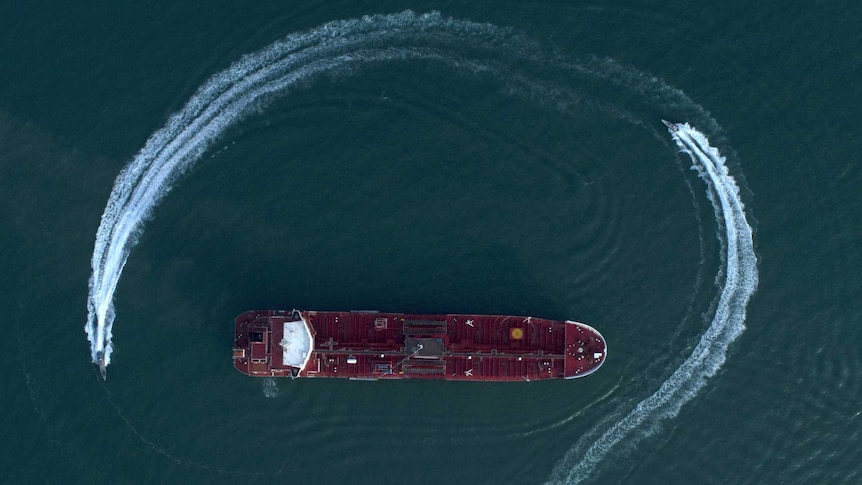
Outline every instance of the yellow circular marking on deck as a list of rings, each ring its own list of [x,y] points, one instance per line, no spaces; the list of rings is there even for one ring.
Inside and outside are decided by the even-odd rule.
[[[515,340],[519,340],[523,338],[523,330],[520,328],[512,328],[510,331],[510,337]]]

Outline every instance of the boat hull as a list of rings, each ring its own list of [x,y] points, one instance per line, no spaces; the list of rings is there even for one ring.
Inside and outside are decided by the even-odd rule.
[[[361,380],[396,379],[438,379],[468,381],[528,381],[559,378],[580,378],[595,372],[607,359],[607,345],[600,333],[588,325],[576,322],[517,316],[448,314],[444,315],[391,313],[252,310],[241,314],[235,319],[234,367],[241,372],[252,377],[337,377]]]

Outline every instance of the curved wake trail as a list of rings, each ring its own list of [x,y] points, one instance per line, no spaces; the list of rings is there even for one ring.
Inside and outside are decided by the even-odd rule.
[[[562,66],[569,73],[590,78],[606,79],[665,104],[675,102],[673,96],[666,100],[669,87],[658,81],[642,86],[644,76],[611,63],[563,64],[557,56],[544,54],[541,46],[510,31],[491,25],[447,18],[437,13],[418,15],[409,12],[328,23],[307,32],[290,35],[257,52],[245,56],[204,83],[181,110],[170,117],[162,128],[155,132],[117,177],[96,235],[89,288],[86,330],[94,363],[109,365],[112,351],[112,328],[115,318],[113,297],[125,264],[154,209],[168,193],[175,181],[192,167],[232,125],[262,110],[271,100],[323,74],[348,74],[364,65],[410,59],[430,60],[472,74],[489,73],[508,86],[508,94],[520,94],[563,111],[578,98],[559,86],[530,78],[511,66],[519,63]],[[704,136],[687,124],[678,124],[671,134],[681,150],[689,155],[706,184],[718,223],[723,263],[718,277],[724,280],[713,321],[690,356],[659,389],[596,440],[576,444],[553,470],[557,481],[578,481],[589,475],[610,449],[626,437],[635,438],[648,435],[658,421],[674,416],[723,364],[728,346],[742,333],[746,304],[757,285],[757,271],[752,236],[735,181],[728,173],[723,158]],[[617,115],[632,121],[624,112],[605,106]]]
[[[572,468],[571,464],[576,458],[575,453],[584,448],[577,446],[555,467],[553,477],[558,481],[576,483],[585,479],[591,474],[602,459],[613,447],[625,439],[629,446],[652,433],[661,420],[675,417],[683,405],[694,397],[697,393],[725,362],[728,348],[743,332],[746,307],[758,284],[757,258],[754,251],[752,229],[748,221],[735,179],[729,174],[724,158],[715,147],[710,146],[706,137],[687,123],[668,124],[670,134],[680,149],[692,159],[692,167],[707,184],[707,195],[712,205],[719,225],[718,236],[722,249],[722,267],[719,271],[719,277],[723,282],[713,320],[688,358],[654,393],[639,403],[624,417],[609,428],[589,445],[578,462]],[[638,434],[633,434],[637,430],[643,430]]]
[[[113,296],[130,252],[140,237],[145,222],[179,176],[189,170],[230,126],[262,109],[270,99],[287,93],[292,87],[323,73],[338,73],[359,65],[376,62],[409,59],[429,59],[473,72],[488,70],[488,66],[442,53],[467,40],[478,48],[493,51],[494,47],[507,47],[508,31],[489,25],[449,19],[435,13],[416,15],[409,11],[398,14],[366,17],[360,19],[331,22],[309,32],[291,35],[258,52],[245,56],[229,68],[213,76],[196,92],[182,110],[170,117],[165,126],[153,134],[135,157],[121,172],[115,182],[97,232],[92,262],[92,273],[89,283],[87,332],[93,362],[108,365],[112,351],[112,327],[115,317]]]

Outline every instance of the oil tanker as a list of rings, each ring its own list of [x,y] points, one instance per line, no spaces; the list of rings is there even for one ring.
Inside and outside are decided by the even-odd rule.
[[[251,310],[236,316],[233,355],[234,367],[243,374],[255,377],[338,377],[356,380],[411,379],[439,379],[465,381],[528,381],[558,378],[572,379],[586,376],[596,371],[607,358],[607,344],[597,329],[583,323],[517,316],[448,314],[444,315],[387,313],[372,311],[333,312],[315,311]]]

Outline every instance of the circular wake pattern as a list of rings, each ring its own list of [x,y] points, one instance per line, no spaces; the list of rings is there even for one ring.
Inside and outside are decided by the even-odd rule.
[[[89,289],[87,331],[93,361],[107,367],[112,357],[112,328],[115,318],[113,297],[127,259],[154,210],[180,176],[187,172],[231,126],[265,108],[267,103],[324,75],[347,77],[367,67],[384,62],[418,60],[436,63],[458,72],[502,82],[504,94],[530,100],[560,113],[569,113],[573,107],[596,111],[654,132],[649,121],[611,103],[583,96],[568,86],[575,79],[589,85],[610,84],[638,94],[651,110],[691,120],[710,134],[720,130],[706,112],[680,92],[657,79],[607,60],[591,59],[576,62],[558,53],[550,53],[535,43],[507,29],[444,17],[436,13],[420,15],[405,12],[329,23],[308,32],[291,35],[255,53],[246,56],[208,80],[176,114],[150,138],[116,179],[96,236]],[[702,133],[685,124],[672,129],[672,137],[682,151],[690,156],[705,183],[717,222],[722,262],[718,277],[721,289],[714,303],[714,318],[691,355],[654,393],[631,410],[620,409],[609,415],[623,418],[603,420],[567,453],[552,473],[555,481],[578,481],[592,473],[605,455],[624,438],[631,445],[651,432],[659,421],[676,415],[683,404],[694,397],[725,360],[727,348],[742,332],[746,303],[756,287],[757,274],[752,237],[735,180],[729,174],[723,158]],[[598,224],[594,230],[614,254],[619,241],[614,217],[609,225]],[[616,213],[615,201],[602,196],[584,202],[598,206],[600,212]],[[600,261],[598,275],[613,260],[589,253],[596,248],[583,248],[590,258]],[[263,382],[266,397],[277,396],[275,383]],[[543,79],[537,79],[533,71],[540,66]]]
[[[757,287],[758,277],[756,256],[754,251],[752,229],[747,220],[737,184],[725,165],[725,158],[712,146],[704,135],[687,124],[669,124],[669,131],[682,152],[692,159],[693,165],[709,188],[708,197],[712,203],[719,226],[719,237],[722,247],[722,267],[718,277],[723,280],[712,322],[691,354],[653,394],[639,403],[621,419],[610,425],[600,434],[593,432],[586,435],[576,447],[571,450],[556,468],[554,476],[557,481],[575,482],[587,477],[607,453],[620,442],[629,439],[627,445],[632,446],[631,438],[637,439],[653,432],[660,421],[677,415],[682,405],[691,400],[705,384],[707,379],[715,374],[725,362],[728,347],[743,331],[747,303]],[[636,431],[640,431],[640,436],[630,436]]]

